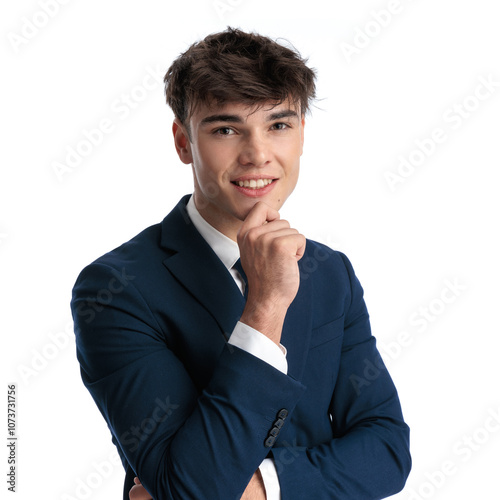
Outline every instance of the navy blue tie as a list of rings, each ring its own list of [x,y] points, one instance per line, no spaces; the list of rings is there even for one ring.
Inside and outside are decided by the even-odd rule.
[[[233,266],[234,269],[236,269],[242,278],[244,282],[244,294],[245,299],[247,299],[248,293],[248,283],[246,275],[241,264],[241,263],[240,259],[238,259]]]

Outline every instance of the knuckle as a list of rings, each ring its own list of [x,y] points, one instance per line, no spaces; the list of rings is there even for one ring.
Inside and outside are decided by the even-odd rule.
[[[260,234],[259,227],[253,227],[249,229],[246,234],[246,239],[247,239],[252,242],[253,242],[258,238]]]
[[[266,246],[272,246],[273,244],[274,238],[275,240],[274,235],[268,232],[265,232],[261,234],[259,238],[261,243]]]
[[[275,237],[277,238],[273,238],[270,244],[272,251],[277,253],[281,252],[284,248],[286,244],[286,242],[280,237]]]

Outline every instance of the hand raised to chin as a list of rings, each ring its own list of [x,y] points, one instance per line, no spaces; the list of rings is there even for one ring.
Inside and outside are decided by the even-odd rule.
[[[279,345],[281,337],[281,332],[284,319],[289,306],[297,294],[300,282],[300,274],[298,264],[305,252],[306,238],[295,229],[285,220],[281,220],[278,212],[263,202],[258,202],[253,207],[242,224],[237,236],[237,240],[240,250],[241,264],[248,280],[248,296],[245,308],[241,317],[241,321],[259,331]]]

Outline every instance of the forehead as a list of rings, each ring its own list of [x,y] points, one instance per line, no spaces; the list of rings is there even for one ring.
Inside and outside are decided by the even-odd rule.
[[[193,125],[203,125],[221,121],[238,122],[267,121],[287,117],[300,119],[300,106],[289,100],[279,103],[269,100],[257,104],[251,105],[239,102],[228,102],[220,104],[213,102],[209,104],[200,103],[195,110],[190,120]]]

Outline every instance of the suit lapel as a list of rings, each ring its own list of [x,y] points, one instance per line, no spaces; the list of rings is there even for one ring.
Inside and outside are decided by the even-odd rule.
[[[186,211],[186,205],[190,195],[184,197],[169,215],[162,221],[162,234],[161,245],[172,254],[162,262],[172,274],[215,318],[227,340],[242,312],[245,304],[244,298],[227,269],[193,225]]]

